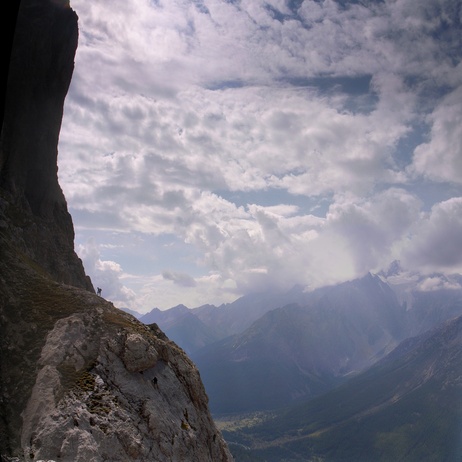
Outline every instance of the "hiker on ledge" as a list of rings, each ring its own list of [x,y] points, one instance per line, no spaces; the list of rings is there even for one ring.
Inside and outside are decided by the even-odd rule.
[[[102,290],[101,288],[97,287],[97,295],[100,296],[101,296]]]

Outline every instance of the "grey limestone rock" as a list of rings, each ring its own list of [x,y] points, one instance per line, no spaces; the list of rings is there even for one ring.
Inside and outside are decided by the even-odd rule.
[[[91,312],[75,313],[58,321],[48,335],[39,360],[39,369],[31,395],[22,416],[24,423],[20,437],[24,460],[106,461],[227,461],[232,459],[208,412],[206,394],[195,366],[178,347],[167,339],[158,337],[155,331],[99,299],[97,307]]]
[[[131,372],[141,372],[147,369],[154,367],[158,359],[158,354],[154,347],[140,334],[134,333],[127,336],[124,343],[123,362],[127,370]]]

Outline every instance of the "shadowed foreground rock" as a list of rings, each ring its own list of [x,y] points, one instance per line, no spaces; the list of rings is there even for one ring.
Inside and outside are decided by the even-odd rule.
[[[232,458],[208,411],[208,400],[197,369],[187,356],[154,325],[146,326],[95,294],[91,282],[73,248],[74,230],[65,199],[57,180],[57,145],[64,100],[72,75],[77,37],[77,17],[67,2],[60,0],[23,0],[19,12],[11,63],[0,149],[0,460],[47,461],[230,461]]]

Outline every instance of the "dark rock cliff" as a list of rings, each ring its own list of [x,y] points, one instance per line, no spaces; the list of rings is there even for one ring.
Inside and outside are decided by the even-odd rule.
[[[65,97],[71,79],[78,36],[77,17],[67,2],[60,0],[23,0],[20,7],[11,58],[0,147],[0,461],[34,461],[43,460],[95,462],[104,461],[231,461],[232,457],[209,412],[207,397],[197,369],[190,359],[154,325],[146,326],[95,294],[93,288],[73,247],[74,233],[72,221],[57,176],[57,145]]]
[[[57,177],[57,147],[63,112],[63,104],[71,80],[78,37],[77,16],[66,1],[23,0],[20,5],[11,55],[0,144],[0,186],[2,190],[2,209],[9,209],[10,213],[20,217],[17,229],[17,235],[22,237],[23,250],[56,280],[94,291],[91,282],[85,275],[82,264],[74,251],[74,231],[71,217]]]

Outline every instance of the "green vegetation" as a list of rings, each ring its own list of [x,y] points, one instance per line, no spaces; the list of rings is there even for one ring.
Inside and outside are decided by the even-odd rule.
[[[181,428],[184,430],[189,430],[190,428],[189,424],[184,420],[182,418],[181,424]]]
[[[258,412],[235,415],[214,416],[214,420],[218,429],[222,431],[232,432],[257,426],[269,420],[274,416],[274,412],[268,411],[269,412],[258,411]]]
[[[76,371],[74,367],[70,365],[63,364],[57,367],[61,375],[61,384],[63,388],[63,393],[72,389],[77,391],[90,392],[94,391],[95,387],[95,378],[89,370],[91,370],[91,366],[86,369]]]
[[[110,403],[107,401],[108,396],[104,394],[98,393],[94,393],[90,395],[90,399],[87,405],[89,412],[93,414],[106,415],[111,411]]]

